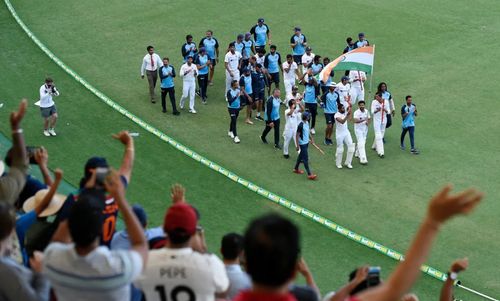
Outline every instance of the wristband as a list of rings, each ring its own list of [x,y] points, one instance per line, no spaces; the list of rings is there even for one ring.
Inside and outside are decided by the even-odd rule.
[[[13,129],[12,134],[22,134],[23,133],[23,129],[19,128],[20,129],[14,130]]]
[[[134,151],[134,148],[132,147],[128,147],[127,150],[132,151]]]
[[[450,280],[451,279],[453,281],[455,281],[458,277],[458,273],[454,272],[448,272],[448,276]]]

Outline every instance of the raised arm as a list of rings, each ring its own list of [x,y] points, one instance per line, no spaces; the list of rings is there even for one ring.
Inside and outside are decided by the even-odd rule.
[[[52,186],[53,183],[52,178],[48,169],[47,162],[48,164],[48,152],[43,146],[36,150],[34,157],[37,163],[42,174],[44,181],[44,183],[48,186]]]
[[[50,188],[48,192],[44,197],[38,206],[36,206],[34,210],[35,210],[37,216],[47,208],[55,194],[56,193],[62,179],[63,173],[63,171],[59,169],[56,169],[54,173],[55,173],[55,179],[54,183],[50,185]]]
[[[453,290],[454,280],[451,279],[451,277],[448,277],[446,281],[444,283],[442,287],[440,297],[440,301],[453,301]],[[457,274],[462,271],[466,270],[468,266],[468,261],[467,257],[462,259],[457,260],[451,265],[450,270],[450,274],[452,273]]]
[[[367,290],[356,296],[360,301],[397,301],[411,288],[420,274],[420,268],[427,257],[433,242],[443,223],[455,216],[462,214],[468,214],[477,206],[483,197],[483,193],[471,188],[455,195],[450,194],[451,189],[451,185],[447,185],[431,199],[427,213],[405,257],[404,261],[400,262],[396,269],[385,283],[372,289]]]
[[[122,162],[121,166],[119,170],[119,174],[125,177],[128,183],[130,183],[131,176],[135,157],[134,141],[127,131],[122,131],[117,134],[113,135],[113,138],[117,139],[123,144],[125,148]]]

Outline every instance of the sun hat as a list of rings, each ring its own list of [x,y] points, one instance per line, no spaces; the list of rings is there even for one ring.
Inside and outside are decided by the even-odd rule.
[[[41,217],[45,217],[50,216],[56,214],[60,210],[66,199],[66,196],[59,194],[55,194],[46,209],[41,212],[38,216]],[[23,205],[23,209],[25,212],[29,212],[35,209],[42,201],[45,196],[49,191],[49,189],[43,189],[38,191],[35,195],[29,198],[25,201]]]

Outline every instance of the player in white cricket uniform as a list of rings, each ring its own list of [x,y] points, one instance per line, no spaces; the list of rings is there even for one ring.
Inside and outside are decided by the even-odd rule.
[[[373,123],[375,138],[373,143],[372,148],[376,150],[379,157],[384,158],[384,147],[383,140],[385,132],[387,121],[386,113],[389,113],[390,106],[387,100],[383,99],[381,94],[382,93],[378,92],[374,95],[376,99],[372,101],[371,107],[371,111],[373,118]]]
[[[368,164],[365,147],[368,130],[368,126],[371,118],[369,112],[365,108],[365,101],[359,101],[358,106],[359,108],[355,111],[353,116],[354,118],[354,129],[357,142],[356,153],[360,160],[360,164]]]
[[[186,63],[181,66],[180,71],[180,75],[183,79],[183,89],[182,96],[180,102],[180,108],[183,109],[186,98],[189,96],[190,101],[189,104],[189,112],[195,114],[197,113],[194,107],[195,103],[196,77],[197,79],[198,71],[197,66],[193,62],[193,56],[188,56]]]
[[[235,50],[235,43],[231,42],[229,45],[229,50],[226,54],[224,60],[226,72],[226,92],[231,88],[231,81],[240,79],[240,65],[242,57],[241,53]]]
[[[351,108],[347,106],[347,113],[345,107],[340,103],[338,107],[338,112],[334,114],[336,126],[336,141],[337,145],[336,154],[336,164],[337,168],[342,169],[342,160],[344,149],[344,143],[347,147],[347,153],[345,162],[345,166],[350,169],[352,169],[352,160],[355,150],[355,145],[352,140],[352,138],[347,125],[347,121],[350,116],[351,112]]]
[[[304,74],[310,66],[312,63],[315,55],[312,51],[311,47],[306,47],[306,51],[302,56],[301,60],[302,64],[302,73]]]
[[[347,76],[343,76],[340,82],[336,85],[336,90],[334,91],[337,91],[341,97],[340,99],[340,103],[344,105],[344,107],[352,106],[351,102],[350,101],[350,94],[351,86],[349,82],[349,78]]]
[[[296,147],[298,146],[296,139],[296,134],[298,125],[301,119],[301,115],[304,110],[304,105],[302,104],[300,99],[296,102],[295,98],[288,101],[288,107],[285,111],[285,115],[286,121],[285,128],[283,134],[284,139],[283,152],[285,158],[289,159],[289,145],[291,140],[293,139]]]
[[[284,81],[286,96],[286,100],[289,100],[293,98],[292,95],[292,88],[295,84],[295,78],[299,76],[297,63],[293,61],[293,56],[289,53],[286,58],[286,60],[282,65],[283,73],[284,77]]]
[[[349,73],[349,79],[351,83],[351,91],[350,89],[351,103],[352,105],[357,104],[358,101],[363,100],[365,95],[364,83],[366,80],[366,74],[364,71],[352,70]]]

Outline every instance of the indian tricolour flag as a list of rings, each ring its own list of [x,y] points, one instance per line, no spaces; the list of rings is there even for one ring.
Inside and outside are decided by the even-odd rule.
[[[324,67],[320,74],[320,78],[323,82],[327,82],[329,76],[332,70],[357,70],[366,72],[367,74],[371,74],[373,71],[373,67],[375,46],[367,46],[358,48],[351,51],[340,56]]]

